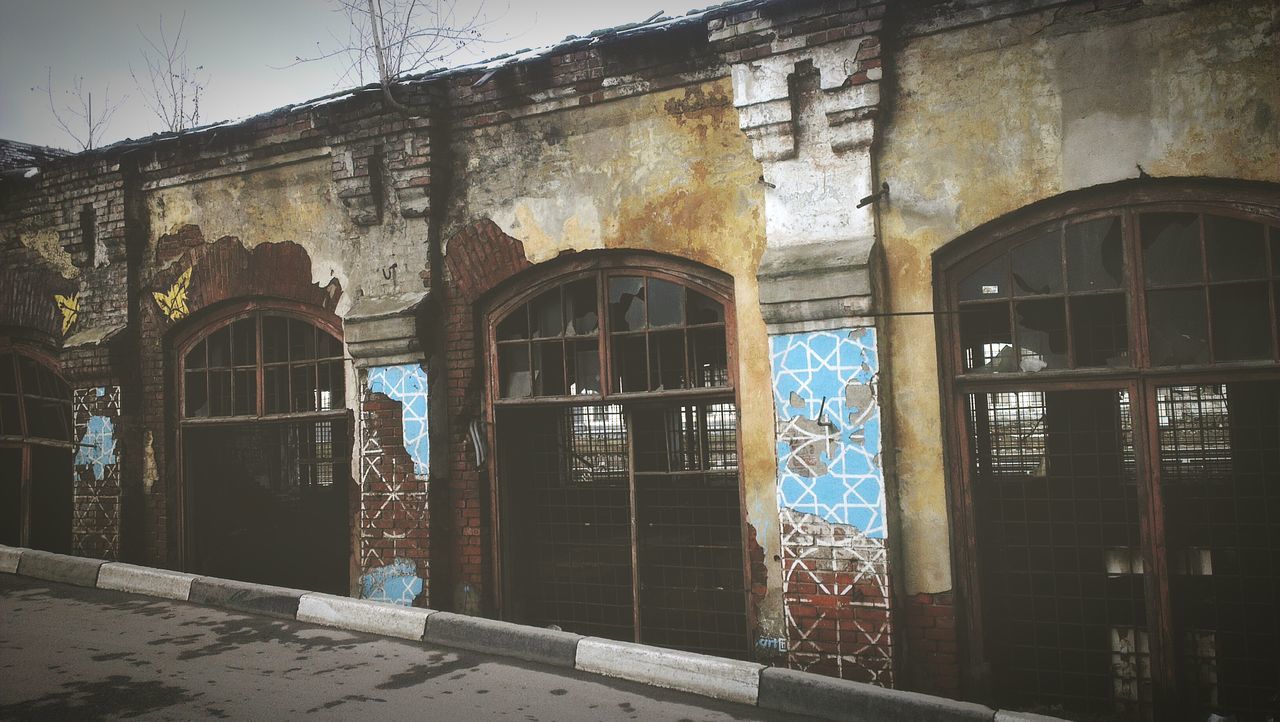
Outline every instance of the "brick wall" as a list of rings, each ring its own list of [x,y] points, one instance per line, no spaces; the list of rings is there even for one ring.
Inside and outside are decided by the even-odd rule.
[[[448,484],[437,485],[437,495],[432,499],[433,508],[448,510],[435,517],[437,539],[446,541],[436,545],[437,561],[445,563],[454,607],[468,611],[487,609],[490,603],[488,545],[490,532],[485,507],[492,462],[477,470],[469,433],[471,421],[482,418],[484,375],[478,358],[483,341],[476,302],[500,283],[531,265],[524,255],[522,243],[504,234],[492,221],[481,220],[449,239],[444,257],[445,284],[449,292],[444,305],[445,350],[448,430]],[[437,605],[450,599],[433,600]]]
[[[952,592],[920,593],[906,597],[903,601],[903,617],[902,632],[905,640],[907,665],[906,674],[909,688],[917,691],[951,697],[960,697],[958,644]]]

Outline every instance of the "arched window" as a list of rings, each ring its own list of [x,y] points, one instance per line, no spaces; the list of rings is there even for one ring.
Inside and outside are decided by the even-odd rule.
[[[348,504],[350,419],[346,407],[343,347],[335,321],[324,321],[293,310],[254,308],[232,312],[191,332],[178,342],[182,460],[184,469],[186,566],[207,574],[346,594],[348,590]]]
[[[497,502],[501,581],[505,616],[537,624],[555,624],[569,631],[742,657],[748,653],[748,628],[734,379],[732,303],[728,284],[648,257],[623,259],[597,255],[508,299],[489,314],[490,383],[498,461]]]
[[[13,349],[0,349],[0,543],[68,553],[71,547],[73,438],[70,389],[51,365],[33,355]]]
[[[1185,189],[1171,203],[1148,191],[1094,200],[1065,211],[1051,204],[951,245],[936,254],[940,336],[949,418],[953,522],[958,586],[968,605],[968,668],[1007,706],[1060,705],[1075,712],[1168,715],[1275,711],[1280,687],[1280,427],[1280,212],[1273,203],[1195,202]]]

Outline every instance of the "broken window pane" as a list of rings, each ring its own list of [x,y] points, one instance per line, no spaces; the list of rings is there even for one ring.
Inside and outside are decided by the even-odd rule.
[[[689,331],[690,347],[690,364],[693,369],[696,387],[708,387],[727,386],[729,382],[725,333],[723,326],[703,329],[693,329]]]
[[[563,332],[563,313],[560,297],[560,289],[557,287],[541,294],[532,301],[530,309],[532,325],[532,334],[534,338],[551,338],[561,336]]]
[[[687,321],[688,325],[718,323],[724,323],[724,309],[722,304],[692,289],[687,289],[688,314]]]
[[[686,359],[685,334],[683,330],[652,333],[649,337],[649,349],[650,389],[655,390],[664,390],[687,388],[685,363]]]
[[[597,316],[597,294],[595,277],[571,282],[564,287],[566,335],[583,335],[597,333],[599,322]]]
[[[529,363],[529,347],[525,344],[499,346],[499,374],[500,396],[504,398],[521,398],[530,396],[532,392]]]
[[[1063,288],[1061,252],[1059,243],[1060,231],[1056,227],[1041,234],[1037,237],[1012,249],[1012,268],[1013,290],[1016,295],[1041,295],[1061,292]]]
[[[1202,363],[1209,362],[1209,350],[1204,293],[1201,286],[1196,288],[1150,291],[1147,296],[1148,332],[1152,365],[1157,366]]]
[[[620,393],[642,391],[647,390],[647,354],[645,335],[633,335],[619,336],[615,335],[613,340],[612,357],[615,392]]]
[[[340,361],[318,364],[318,410],[330,410],[343,407],[345,399],[345,379],[343,366]]]
[[[1035,372],[1048,368],[1066,368],[1067,340],[1064,300],[1060,299],[1021,301],[1015,304],[1015,313],[1019,351],[1019,370],[1026,372]]]
[[[685,291],[683,286],[662,279],[650,278],[648,282],[648,291],[649,327],[678,326],[684,324],[685,316]]]
[[[1066,232],[1067,269],[1070,291],[1114,289],[1120,288],[1124,277],[1123,242],[1121,232],[1121,221],[1119,217],[1108,217],[1067,225]]]
[[[569,395],[601,394],[600,377],[599,350],[596,340],[570,341],[568,347],[570,351],[568,373]]]
[[[959,285],[959,297],[960,301],[990,299],[1009,295],[1009,284],[1008,280],[1009,264],[1007,256],[1001,255],[984,265],[976,271],[963,279]]]
[[[1203,273],[1198,216],[1193,213],[1149,213],[1140,215],[1144,275],[1148,286],[1166,285],[1201,281]]]
[[[1229,217],[1205,215],[1205,251],[1208,263],[1210,281],[1219,281],[1266,278],[1266,253],[1264,227],[1259,223]]]
[[[1074,345],[1075,363],[1076,367],[1124,367],[1129,365],[1126,304],[1123,294],[1107,294],[1095,296],[1079,296],[1070,298],[1072,340]]]
[[[1268,284],[1264,282],[1210,287],[1210,305],[1212,316],[1215,361],[1225,361],[1272,358],[1272,346],[1270,316],[1268,308]]]
[[[561,341],[553,341],[533,344],[533,395],[564,395],[565,391],[563,345]],[[559,310],[557,306],[557,315]]]
[[[1009,306],[1005,303],[966,306],[960,312],[961,340],[966,370],[983,373],[1001,371],[1013,371],[1016,367],[1012,346],[1012,339],[1009,322]]]
[[[645,279],[637,277],[614,277],[609,279],[609,306],[611,331],[618,332],[643,329],[646,324],[646,316],[644,292]]]

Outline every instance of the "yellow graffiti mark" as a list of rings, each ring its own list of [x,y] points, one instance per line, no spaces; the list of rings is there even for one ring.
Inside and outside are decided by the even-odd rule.
[[[187,297],[192,271],[189,267],[178,278],[166,293],[152,292],[155,300],[166,317],[173,321],[180,320],[188,314]]]
[[[62,315],[62,333],[65,335],[78,318],[79,306],[79,294],[75,293],[69,296],[54,294],[55,305]]]

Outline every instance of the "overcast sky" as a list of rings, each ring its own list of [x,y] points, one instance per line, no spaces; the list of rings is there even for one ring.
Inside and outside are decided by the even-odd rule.
[[[331,35],[345,36],[345,18],[330,0],[0,0],[0,138],[70,148],[75,144],[53,121],[44,87],[51,68],[56,101],[61,105],[71,99],[59,92],[70,88],[75,77],[82,75],[97,104],[107,88],[113,103],[126,96],[105,134],[104,143],[145,136],[165,128],[145,106],[130,74],[130,66],[142,73],[140,28],[155,37],[162,14],[168,31],[174,29],[184,12],[189,62],[204,67],[210,79],[201,103],[201,124],[242,117],[343,89],[355,83],[334,84],[344,67],[338,60],[289,66],[297,56],[315,55],[318,41],[332,46]],[[595,29],[644,20],[660,10],[671,16],[716,3],[712,0],[457,0],[458,13],[473,13],[478,6],[489,23],[483,31],[490,42],[473,45],[447,62],[456,65],[522,49],[554,43],[569,35],[584,35]]]

